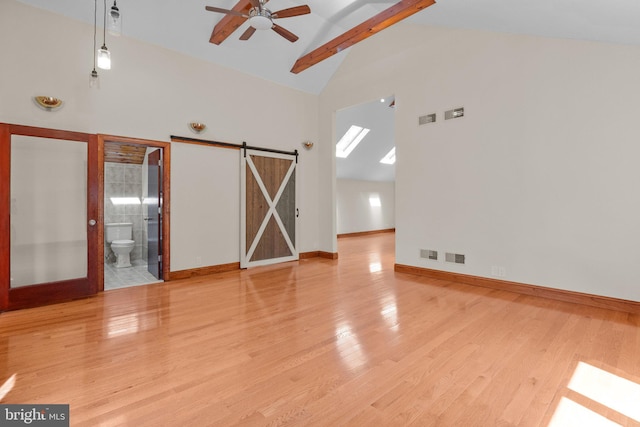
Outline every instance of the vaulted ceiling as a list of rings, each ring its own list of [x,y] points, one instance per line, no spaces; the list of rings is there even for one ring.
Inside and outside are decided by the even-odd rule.
[[[245,18],[232,17],[219,13],[207,11],[206,6],[248,12],[252,0],[116,0],[123,17],[122,35],[157,45],[303,91],[316,94],[322,91],[350,50],[349,46],[390,25],[418,24],[605,42],[640,45],[640,0],[439,0],[431,6],[432,0],[269,0],[266,6],[273,12],[309,4],[310,14],[276,19],[275,23],[300,38],[293,43],[274,31],[256,31],[249,40],[239,40],[249,26]],[[394,179],[394,166],[379,165],[379,160],[393,145],[393,111],[377,101],[347,109],[337,113],[337,141],[352,123],[372,129],[361,145],[346,159],[336,159],[337,175],[342,178],[386,181]],[[22,2],[92,24],[94,13],[94,2],[89,0],[17,0]],[[98,0],[98,20],[101,21],[103,6],[110,7],[114,0]],[[113,59],[117,65],[117,51],[112,51]]]
[[[319,63],[398,22],[407,18],[434,4],[436,0],[398,0],[395,4],[365,20],[354,27],[300,57],[292,67],[291,72],[297,74]],[[209,42],[219,45],[245,23],[250,26],[240,35],[240,40],[247,41],[255,34],[256,28],[251,25],[251,18],[257,16],[271,18],[271,29],[292,43],[296,42],[300,38],[279,25],[275,21],[275,19],[308,15],[311,11],[309,5],[302,5],[271,12],[268,8],[268,0],[241,0],[231,9],[223,9],[215,7],[207,6],[206,10],[225,15],[215,26]],[[265,16],[261,15],[262,11],[265,11]]]
[[[293,44],[273,31],[259,31],[246,41],[238,40],[249,25],[236,19],[237,29],[224,25],[225,15],[205,10],[205,5],[227,9],[246,8],[251,0],[118,0],[118,6],[123,16],[123,35],[158,45],[311,93],[320,93],[349,51],[349,46],[362,38],[395,22],[396,18],[381,22],[395,13],[400,19],[414,12],[411,8],[422,9],[396,25],[410,22],[416,24],[454,27],[631,44],[640,44],[640,2],[636,0],[546,0],[526,1],[504,0],[440,0],[434,5],[427,7],[431,2],[422,0],[270,0],[266,7],[275,11],[307,4],[311,10],[310,14],[276,20],[278,24],[300,38]],[[26,3],[90,23],[93,23],[93,2],[85,0],[18,0]],[[228,32],[219,44],[209,43],[216,24]],[[98,1],[99,17],[101,17],[103,2]],[[335,54],[314,65],[314,60]],[[349,32],[361,24],[363,31]],[[113,0],[107,0],[107,7],[111,6]],[[117,52],[112,53],[117,62]]]

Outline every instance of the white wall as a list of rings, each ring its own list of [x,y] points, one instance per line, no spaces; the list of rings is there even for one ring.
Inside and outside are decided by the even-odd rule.
[[[11,123],[168,141],[170,135],[195,136],[188,131],[187,123],[195,120],[207,123],[208,131],[201,138],[288,150],[301,149],[303,140],[318,140],[318,97],[298,91],[125,37],[107,39],[114,67],[109,71],[99,70],[101,85],[99,90],[89,89],[88,82],[92,64],[93,27],[10,0],[0,2],[0,50],[3,56],[0,71],[0,122]],[[239,152],[173,143],[172,151],[171,271],[238,261]],[[300,151],[299,168],[300,252],[319,250],[318,213],[318,149]],[[36,107],[31,98],[36,95],[54,96],[64,100],[63,108],[54,112],[46,112]],[[211,54],[215,55],[215,46],[211,45]]]
[[[330,142],[335,110],[369,100],[381,93],[396,93],[396,263],[490,277],[495,267],[504,267],[506,280],[640,301],[640,166],[640,121],[636,118],[640,79],[640,47],[440,28],[424,28],[405,23],[394,26],[354,47],[321,96],[321,142]],[[468,264],[461,266],[419,259],[420,248],[465,253]],[[324,216],[333,219],[322,224],[324,234],[335,226],[331,194],[335,182],[324,178],[320,195]],[[464,105],[465,118],[443,122],[444,110]],[[434,112],[439,115],[436,124],[418,127],[418,116]],[[333,162],[331,150],[323,144],[322,162]],[[326,239],[321,243],[334,248],[335,242]]]
[[[336,183],[337,221],[337,233],[341,234],[389,229],[395,227],[395,182],[382,182],[342,179],[338,179]],[[380,201],[379,207],[371,199]]]
[[[172,250],[171,266],[188,266],[195,267],[224,264],[239,261],[240,245],[239,247],[240,211],[239,189],[240,185],[238,152],[234,150],[220,149],[213,149],[199,145],[179,144],[179,149],[172,152],[172,166],[180,170],[190,170],[191,172],[172,182],[172,217],[189,218],[191,223],[172,220],[172,245],[182,248],[189,246],[189,250]],[[193,191],[202,187],[202,182],[209,182],[205,192]]]

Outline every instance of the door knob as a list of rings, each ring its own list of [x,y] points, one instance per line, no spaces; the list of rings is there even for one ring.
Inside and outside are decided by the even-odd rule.
[[[88,222],[91,227],[92,225],[92,227],[96,225],[97,221],[96,223],[96,220],[92,219],[90,220],[88,221],[90,222]]]

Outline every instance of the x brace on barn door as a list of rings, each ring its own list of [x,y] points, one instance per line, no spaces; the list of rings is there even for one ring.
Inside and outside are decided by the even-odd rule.
[[[297,243],[296,175],[297,168],[296,157],[286,154],[245,149],[241,158],[241,268],[264,265],[298,259]]]

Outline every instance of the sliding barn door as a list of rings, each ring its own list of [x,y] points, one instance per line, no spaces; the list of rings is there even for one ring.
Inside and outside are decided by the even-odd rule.
[[[241,268],[298,260],[297,237],[296,179],[297,164],[295,155],[248,150],[241,150]]]

